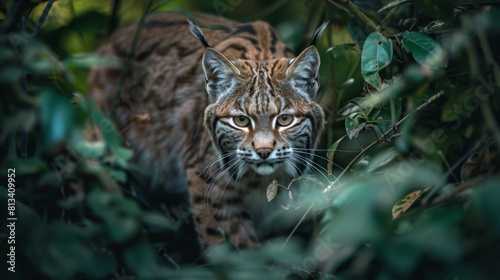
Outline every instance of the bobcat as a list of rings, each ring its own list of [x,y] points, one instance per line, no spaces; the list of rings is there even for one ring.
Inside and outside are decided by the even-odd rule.
[[[242,24],[206,14],[194,14],[204,31],[181,15],[170,13],[157,13],[149,16],[143,24],[135,51],[130,55],[134,35],[138,25],[132,25],[114,34],[98,51],[99,55],[119,58],[128,63],[128,68],[95,67],[90,75],[89,92],[102,109],[114,115],[116,124],[123,132],[124,141],[135,151],[135,161],[155,173],[157,185],[165,184],[164,189],[151,189],[158,199],[177,200],[161,192],[177,192],[190,206],[196,227],[204,246],[220,242],[223,234],[238,248],[254,247],[260,245],[254,227],[259,209],[251,216],[253,205],[246,200],[252,191],[258,191],[261,200],[265,200],[266,188],[274,178],[285,183],[307,172],[311,163],[312,153],[317,144],[324,125],[323,109],[315,102],[318,86],[319,53],[314,45],[324,30],[326,24],[319,28],[313,37],[311,44],[295,58],[268,23],[260,21]],[[189,195],[181,195],[187,187]]]

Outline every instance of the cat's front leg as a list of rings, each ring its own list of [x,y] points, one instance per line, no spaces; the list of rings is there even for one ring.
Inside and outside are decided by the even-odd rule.
[[[260,245],[253,223],[248,213],[244,207],[243,201],[239,193],[236,191],[234,186],[223,181],[219,184],[208,185],[201,177],[191,177],[190,184],[192,210],[196,220],[200,234],[206,246],[214,244],[221,243],[226,238],[239,249],[256,247]]]

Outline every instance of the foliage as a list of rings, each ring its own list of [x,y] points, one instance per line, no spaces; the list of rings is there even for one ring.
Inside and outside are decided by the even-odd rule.
[[[378,1],[374,0],[278,1],[270,5],[265,1],[111,1],[46,1],[14,0],[1,6],[0,15],[0,173],[0,250],[3,257],[10,253],[8,217],[15,217],[15,273],[8,271],[9,262],[2,262],[1,279],[130,279],[193,279],[209,277],[219,279],[254,279],[260,277],[275,279],[492,279],[499,276],[497,249],[500,241],[500,179],[498,173],[500,131],[498,127],[500,70],[498,64],[500,54],[495,47],[500,43],[500,6],[493,1]],[[272,23],[289,45],[298,50],[309,41],[307,37],[324,19],[332,22],[319,46],[322,59],[321,76],[321,102],[327,113],[327,125],[322,148],[317,151],[316,174],[288,182],[271,181],[267,190],[262,190],[262,199],[271,201],[286,193],[289,199],[282,212],[271,214],[264,226],[281,226],[280,233],[264,241],[260,249],[237,251],[229,242],[210,248],[204,255],[198,254],[186,238],[185,210],[162,204],[139,187],[154,180],[150,173],[133,163],[133,152],[124,145],[112,121],[84,94],[90,66],[101,62],[91,52],[116,28],[151,12],[165,10],[210,12],[235,19],[264,19]],[[196,255],[187,262],[180,257],[187,251]],[[88,133],[100,134],[99,140],[90,142]],[[309,191],[301,193],[299,184],[305,185]]]

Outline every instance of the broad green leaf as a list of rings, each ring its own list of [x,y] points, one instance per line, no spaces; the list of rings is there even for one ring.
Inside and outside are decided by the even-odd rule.
[[[360,114],[358,113],[353,113],[348,116],[346,116],[345,120],[345,124],[347,135],[350,138],[348,139],[352,139],[352,132],[359,124],[358,118],[356,117]]]
[[[173,224],[172,221],[163,215],[159,213],[150,212],[146,212],[141,216],[141,220],[144,225],[150,228],[154,228],[155,230],[168,231],[174,231],[175,229]]]
[[[64,60],[63,63],[66,69],[85,68],[89,69],[96,66],[105,66],[110,68],[119,69],[123,67],[122,63],[119,59],[111,57],[105,57],[99,56],[92,54],[85,55],[75,55]]]
[[[82,131],[81,127],[77,127],[72,130],[72,133],[69,140],[69,144],[73,150],[75,152],[79,155],[85,158],[89,158],[96,159],[105,155],[106,150],[106,146],[104,141],[100,140],[96,141],[87,141],[85,138],[84,131]]]
[[[443,262],[456,263],[460,258],[463,253],[464,249],[461,243],[460,236],[457,232],[458,226],[463,217],[463,211],[458,207],[436,207],[430,208],[416,216],[415,224],[417,227],[406,235],[406,239],[419,247],[430,256]]]
[[[117,263],[113,255],[105,250],[100,250],[91,245],[89,241],[77,227],[72,227],[59,222],[50,224],[39,224],[36,226],[30,226],[30,234],[29,243],[24,246],[25,255],[40,272],[52,279],[70,279],[75,278],[77,274],[81,273],[93,279],[103,279]]]
[[[143,279],[168,279],[169,271],[166,266],[162,265],[157,253],[149,243],[146,238],[137,238],[132,241],[123,248],[123,260],[134,276],[132,278]]]
[[[350,100],[340,109],[338,114],[341,116],[347,116],[353,113],[357,112],[361,112],[364,110],[361,104],[365,98],[363,97],[357,97]]]
[[[419,32],[411,32],[403,36],[402,45],[410,52],[411,52],[414,58],[419,64],[427,66],[433,69],[445,68],[447,65],[447,56],[439,44],[433,39],[427,35]]]
[[[110,168],[103,167],[104,169],[108,171],[111,176],[112,177],[118,182],[122,183],[126,183],[127,179],[127,173],[122,170],[121,170]]]
[[[89,111],[92,121],[96,124],[100,131],[103,139],[107,146],[111,148],[112,151],[114,147],[121,146],[121,139],[119,134],[112,120],[107,117],[101,112],[97,108],[94,102],[87,98],[81,97],[77,98],[79,104],[85,109]]]
[[[366,172],[371,173],[380,170],[381,167],[385,166],[394,160],[399,154],[397,150],[393,148],[391,148],[381,153],[377,154],[373,159],[371,159],[367,167],[366,168]]]
[[[364,76],[365,81],[375,88],[380,91],[382,87],[381,82],[381,81],[380,77],[378,73],[374,73],[366,76]]]
[[[68,137],[73,125],[74,113],[72,106],[71,106],[68,98],[52,89],[48,88],[43,91],[40,104],[42,129],[44,137],[44,143],[47,148],[53,147],[55,145],[63,143]]]
[[[392,41],[386,38],[381,34],[377,32],[372,32],[366,39],[363,48],[361,58],[361,72],[364,79],[370,84],[376,88],[380,90],[381,87],[377,73],[384,68],[391,62],[393,54],[393,48]]]
[[[124,147],[118,146],[112,146],[111,149],[113,152],[114,153],[116,162],[119,166],[123,168],[127,168],[128,166],[128,161],[133,155],[133,151],[130,149]]]
[[[383,250],[381,250],[382,259],[386,265],[390,266],[393,271],[397,271],[401,275],[406,275],[403,273],[410,273],[418,263],[421,257],[422,253],[422,248],[413,242],[404,238],[397,238],[388,243],[384,244]]]
[[[482,218],[491,228],[491,230],[495,231],[497,234],[500,233],[500,204],[498,203],[498,199],[500,196],[500,179],[494,177],[485,179],[475,185],[473,190],[471,194],[471,201],[472,205],[477,211]]]
[[[360,114],[358,113],[353,113],[351,114],[345,118],[345,124],[347,135],[350,139],[355,138],[358,136],[359,132],[365,128],[367,124],[366,123],[362,123],[359,121],[360,117],[359,118]]]
[[[267,188],[266,195],[268,202],[272,201],[275,197],[277,193],[278,189],[278,183],[276,179],[274,179]]]
[[[115,194],[102,192],[103,191],[92,191],[88,196],[88,202],[87,204],[92,214],[100,218],[104,225],[106,233],[110,241],[118,243],[127,241],[134,237],[140,230],[140,226],[138,218],[141,214],[141,210],[135,201],[126,199]]]
[[[327,152],[328,163],[327,165],[328,175],[332,176],[332,171],[333,161],[334,155],[338,147],[341,142],[347,135],[344,135],[331,145]]]
[[[25,176],[33,174],[41,174],[49,170],[49,166],[45,162],[40,159],[36,158],[19,158],[15,159],[6,160],[2,165],[6,168],[11,168],[15,169],[16,176]],[[7,169],[1,169],[3,174],[7,174]]]

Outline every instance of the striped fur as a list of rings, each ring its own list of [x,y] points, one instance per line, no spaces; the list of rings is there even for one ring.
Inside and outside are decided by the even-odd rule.
[[[198,231],[205,245],[220,242],[222,230],[239,249],[259,245],[254,225],[256,216],[253,208],[245,203],[245,198],[251,191],[260,192],[264,201],[266,187],[275,177],[283,183],[308,171],[311,160],[310,151],[316,147],[324,122],[323,110],[315,101],[318,88],[317,78],[320,61],[316,47],[310,46],[295,58],[268,24],[263,22],[241,24],[210,15],[196,14],[203,31],[190,26],[196,36],[189,35],[189,26],[183,16],[169,13],[158,13],[149,17],[143,27],[138,44],[118,100],[113,100],[124,70],[104,67],[92,69],[88,90],[103,109],[116,113],[116,123],[124,132],[124,141],[135,150],[135,161],[155,172],[156,176],[166,185],[164,189],[150,191],[156,193],[175,187],[167,184],[173,180],[162,178],[174,158],[180,158],[183,171],[178,174],[187,180],[191,208]],[[112,36],[99,50],[100,55],[125,59],[128,55],[136,25],[132,25]],[[147,121],[136,121],[146,115]]]

